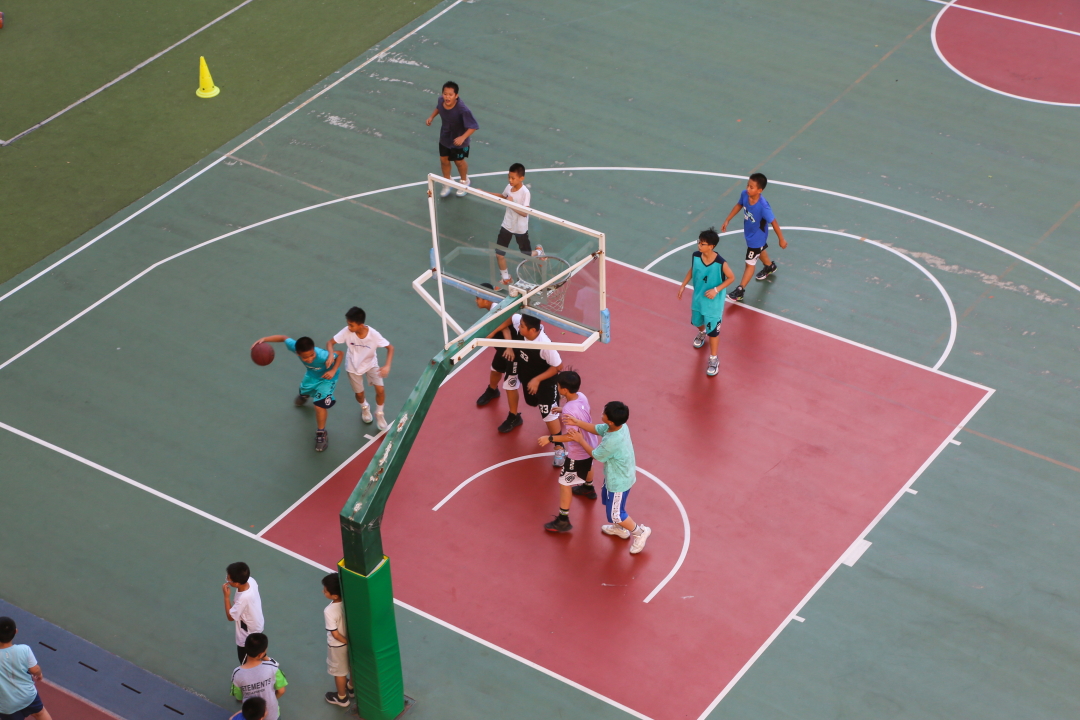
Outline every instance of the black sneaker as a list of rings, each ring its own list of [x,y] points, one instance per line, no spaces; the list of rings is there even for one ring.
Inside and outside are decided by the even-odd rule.
[[[294,400],[294,405],[298,407],[305,405],[307,400],[307,396],[301,395],[298,394]]]
[[[318,452],[322,452],[326,450],[328,446],[328,432],[325,430],[318,430],[316,434],[315,450]]]
[[[576,496],[583,496],[588,499],[594,500],[598,497],[595,491],[594,485],[590,483],[574,486],[572,489],[572,494]]]
[[[522,425],[523,421],[520,414],[509,413],[506,419],[498,428],[498,432],[504,434],[511,432],[514,429]]]
[[[348,697],[340,698],[335,691],[330,691],[325,694],[326,701],[331,704],[342,707],[348,707],[350,704]]]
[[[556,515],[554,520],[545,524],[544,527],[546,531],[560,533],[572,531],[572,526],[567,515]]]
[[[728,292],[728,297],[731,299],[739,302],[743,302],[744,293],[744,289],[742,286],[738,286],[733,290]]]
[[[484,406],[491,401],[500,397],[500,393],[498,389],[494,389],[490,387],[487,387],[482,395],[477,399],[476,404],[478,406]]]
[[[775,262],[772,262],[769,266],[765,266],[754,278],[759,281],[763,281],[772,274],[776,272],[777,266]]]

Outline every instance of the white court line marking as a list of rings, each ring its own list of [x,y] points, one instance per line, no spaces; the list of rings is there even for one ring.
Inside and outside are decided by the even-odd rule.
[[[70,253],[0,297],[1,302],[105,237],[113,231],[144,212],[220,163],[236,152],[286,120],[301,109],[371,63],[382,57],[399,44],[415,34],[464,1],[456,0],[452,4],[353,69],[306,100],[256,134],[244,141],[232,150],[214,160],[206,167],[143,207],[109,228],[87,243]],[[427,184],[423,182],[408,186]]]
[[[176,506],[182,508],[216,524],[283,553],[308,565],[328,573],[336,571],[273,542],[199,509],[53,444],[0,422],[0,428],[96,470]],[[395,599],[395,604],[530,667],[642,720],[652,719],[567,678],[420,610]]]
[[[906,492],[913,495],[917,495],[918,493],[919,492],[911,488],[906,488]]]
[[[682,519],[684,536],[682,548],[678,559],[672,569],[665,577],[648,595],[643,602],[648,603],[671,580],[681,567],[688,552],[690,541],[690,523],[684,506],[671,488],[654,475],[640,467],[636,467],[637,471],[654,481],[657,485],[667,493],[678,509]],[[458,493],[476,479],[498,468],[521,461],[531,459],[552,457],[552,453],[535,453],[514,458],[495,464],[476,473],[462,482],[431,509],[436,512]]]
[[[238,229],[199,244],[154,264],[22,351],[0,365],[0,370],[62,329],[153,269],[187,253],[244,231],[293,215],[361,197],[402,189],[427,185],[424,180],[361,193],[294,210]],[[969,238],[993,248],[1049,275],[1080,292],[1080,286],[1064,277],[1016,253],[970,233],[929,218],[904,210],[873,201],[819,188],[773,180],[773,184],[842,198],[888,210],[926,222]],[[700,176],[742,179],[741,175],[701,171],[655,168],[609,167],[582,167],[540,168],[529,172],[558,172],[595,171],[662,172]],[[501,176],[504,172],[473,173],[475,177]],[[802,325],[818,332],[822,331]],[[973,384],[960,378],[955,379]],[[463,1],[456,0],[455,5]]]
[[[805,622],[805,619],[797,615],[792,615],[791,619],[801,623]]]
[[[947,60],[940,48],[937,37],[938,24],[946,12],[951,8],[961,9],[991,15],[995,14],[963,6],[955,5],[956,0],[950,0],[946,2],[941,2],[944,6],[933,22],[930,34],[932,45],[941,62],[958,76],[977,86],[994,93],[1011,98],[1039,104],[1067,107],[1080,107],[1080,103],[1070,103],[1041,100],[1006,92],[980,82],[963,73],[955,66]],[[1033,25],[1037,24],[1015,18],[1005,18],[1005,16],[998,16],[1021,23]],[[1049,26],[1039,26],[1050,29],[1071,34],[1080,34]],[[934,3],[938,0],[930,0]]]
[[[816,232],[841,236],[865,242],[888,251],[914,266],[930,279],[940,292],[946,304],[950,318],[950,330],[949,339],[942,355],[931,369],[938,370],[948,357],[955,343],[958,324],[955,308],[951,299],[944,287],[930,271],[907,255],[885,244],[855,234],[820,228],[789,226],[784,231],[797,231]],[[649,270],[658,263],[669,256],[697,244],[695,240],[665,253],[647,265],[644,270]],[[724,232],[725,235],[742,232],[742,230]]]
[[[845,560],[843,553],[795,607],[787,619],[780,624],[732,679],[722,691],[698,718],[698,720],[705,720],[709,715],[774,641],[788,624],[795,617]],[[988,389],[987,393],[964,418],[961,422],[930,456],[900,490],[859,535],[857,539],[863,539],[878,523],[899,500],[945,448],[949,444],[949,440],[962,430],[993,394],[993,390]]]
[[[365,432],[364,437],[369,440],[374,440],[378,436],[374,436],[366,433]]]
[[[996,13],[981,9],[958,4],[951,3],[946,0],[928,0],[928,1],[947,6],[957,10],[963,10],[1032,26],[1073,35],[1080,36],[1080,32],[1010,16]]]
[[[254,0],[246,0],[195,31],[127,71],[116,78],[88,94],[51,116],[6,141],[0,141],[0,146],[9,145],[17,140],[41,127],[119,82],[153,61],[214,25],[237,11],[252,2]]]
[[[981,384],[890,353],[791,319],[750,305],[742,304],[740,308],[753,312],[765,315],[772,318],[868,351],[947,378],[984,390],[992,389]],[[649,271],[643,270],[627,263],[608,256],[607,261],[613,263],[645,273],[656,278],[675,285],[681,285],[680,281]],[[727,303],[738,306],[737,302],[727,299]]]
[[[962,444],[961,441],[958,441],[954,439],[949,441],[951,442],[951,443],[958,446]]]

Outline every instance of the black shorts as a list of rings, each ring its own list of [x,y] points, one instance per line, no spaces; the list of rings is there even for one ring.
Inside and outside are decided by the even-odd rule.
[[[460,147],[447,147],[440,143],[439,146],[439,152],[441,157],[446,157],[451,161],[459,161],[467,159],[469,156],[469,145],[464,145]]]
[[[575,460],[567,456],[559,476],[559,484],[566,486],[575,486],[584,484],[587,480],[592,467],[593,461],[592,457],[580,460]]]
[[[518,246],[521,252],[526,255],[531,255],[532,251],[531,244],[528,232],[520,234],[514,234],[504,227],[501,227],[496,243],[501,247],[496,248],[496,255],[505,256],[505,250],[501,249],[509,246],[511,238],[516,238]]]
[[[336,401],[332,394],[319,400],[314,401],[313,404],[316,407],[320,407],[326,409],[333,407],[336,403]]]
[[[759,248],[747,247],[745,258],[747,264],[755,265],[759,256],[768,248],[768,244],[766,243]]]
[[[497,347],[493,349],[495,353],[491,365],[491,370],[505,375],[512,375],[516,373],[515,361],[506,359],[503,354],[506,349]]]
[[[559,404],[558,381],[553,377],[541,382],[535,394],[528,392],[528,384],[531,380],[519,376],[526,404],[539,409],[544,420],[557,419],[558,415],[553,416],[552,407]]]

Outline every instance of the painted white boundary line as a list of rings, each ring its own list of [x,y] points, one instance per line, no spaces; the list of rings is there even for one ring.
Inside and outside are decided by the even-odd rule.
[[[937,31],[940,20],[950,8],[962,9],[990,15],[996,14],[961,6],[955,4],[957,0],[951,0],[939,3],[945,5],[935,19],[930,32],[933,49],[943,64],[960,77],[977,86],[989,91],[1006,97],[1039,104],[1066,107],[1080,107],[1080,103],[1069,103],[1040,100],[1006,92],[980,82],[963,73],[955,66],[947,60],[940,48],[937,37]],[[999,15],[998,16],[1003,18],[1026,24],[1035,25],[1039,24]],[[1048,26],[1038,26],[1072,34],[1080,34]],[[929,0],[934,3],[941,0]]]
[[[50,122],[129,76],[143,67],[207,29],[252,2],[254,0],[246,0],[195,31],[127,71],[116,78],[88,94],[51,116],[6,141],[0,141],[0,146],[8,145]]]
[[[958,4],[951,3],[946,0],[928,0],[931,2],[949,6],[953,9],[964,10],[1036,27],[1077,36],[1080,36],[1080,32],[1040,23],[1006,15],[996,13],[981,9]]]
[[[707,717],[731,690],[792,620],[796,619],[803,608],[845,560],[848,551],[846,550],[780,624],[715,699],[697,719],[706,720]],[[854,542],[865,541],[865,537],[908,490],[921,475],[949,444],[950,440],[961,431],[992,395],[994,391],[989,389],[987,393],[954,429],[914,474],[859,535]]]
[[[942,295],[950,315],[950,329],[949,340],[943,353],[932,369],[937,370],[945,361],[951,352],[955,342],[957,331],[957,320],[955,308],[951,299],[944,287],[930,271],[910,257],[887,245],[864,237],[844,232],[820,228],[790,226],[785,228],[786,231],[801,231],[823,233],[846,237],[868,243],[888,251],[899,257],[912,265],[929,278]],[[645,266],[645,271],[650,269],[664,259],[676,253],[697,244],[695,240],[667,252]],[[722,233],[726,235],[743,232],[738,230]]]
[[[636,470],[652,480],[669,495],[679,511],[683,524],[684,537],[681,551],[678,559],[672,569],[665,577],[648,595],[642,602],[649,603],[656,595],[671,580],[681,567],[688,552],[690,541],[690,522],[684,506],[672,489],[653,474],[637,465]],[[433,507],[432,511],[437,511],[469,484],[480,477],[498,468],[521,461],[530,459],[552,457],[552,453],[545,452],[521,456],[497,463],[476,473],[462,482]]]
[[[629,714],[641,720],[651,720],[649,717],[615,701],[531,661],[493,644],[481,638],[401,601],[395,599],[394,602],[401,607],[472,640],[488,648],[515,660],[529,667],[564,683]]]
[[[794,325],[807,330],[906,364],[984,390],[993,390],[979,383],[942,371],[890,353],[791,319],[747,304],[740,304],[743,309],[768,316],[777,320]],[[631,268],[677,286],[681,282],[653,272],[642,270],[628,263],[609,257],[606,261]],[[727,303],[736,304],[730,298]]]
[[[396,46],[421,30],[464,1],[455,0],[451,5],[412,30],[303,102],[263,129],[211,163],[194,175],[166,192],[150,203],[109,228],[89,242],[70,253],[0,297],[1,302],[100,240],[135,217],[175,192],[199,176],[286,120],[301,109],[371,63],[382,57]],[[426,183],[415,183],[398,187],[409,187]],[[364,196],[361,194],[342,199],[348,199]],[[247,227],[254,227],[262,223],[257,223]],[[274,219],[279,219],[286,216],[282,215]],[[307,209],[322,206],[317,205]],[[495,175],[501,173],[489,173]]]

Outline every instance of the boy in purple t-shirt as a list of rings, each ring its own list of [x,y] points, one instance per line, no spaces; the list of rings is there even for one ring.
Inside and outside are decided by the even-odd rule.
[[[467,159],[469,155],[469,138],[480,127],[471,112],[458,97],[459,87],[457,83],[449,81],[443,85],[442,94],[436,108],[425,122],[429,127],[437,114],[441,117],[442,123],[439,142],[439,146],[442,174],[447,179],[451,178],[451,160],[456,165],[460,175],[460,182],[469,186]],[[440,193],[440,197],[448,197],[451,191],[450,186],[444,185]],[[464,197],[467,193],[459,189],[457,196]]]
[[[565,443],[566,455],[559,477],[560,491],[560,506],[559,513],[554,520],[543,525],[548,532],[569,532],[573,527],[569,520],[569,509],[573,494],[583,495],[590,499],[597,499],[592,483],[592,455],[568,435],[566,417],[570,416],[583,423],[592,424],[591,411],[587,397],[579,391],[581,382],[579,374],[568,369],[559,373],[557,377],[559,394],[561,398],[560,416],[563,434],[556,436],[549,435],[538,438],[541,448],[551,443]],[[595,446],[598,441],[597,436],[585,433],[585,440]]]

